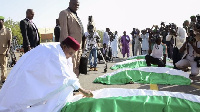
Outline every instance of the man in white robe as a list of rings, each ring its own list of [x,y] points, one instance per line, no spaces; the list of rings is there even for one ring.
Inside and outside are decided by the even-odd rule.
[[[143,30],[141,35],[142,41],[142,55],[147,55],[148,54],[149,46],[149,35],[150,34],[146,33],[146,30]]]
[[[118,50],[118,34],[116,30],[115,33],[114,37],[115,37],[111,43],[112,53],[113,57],[116,58],[117,58]]]
[[[104,31],[103,40],[103,45],[105,43],[107,46],[108,49],[110,46],[110,35],[109,37],[108,32],[111,30],[108,28],[107,27],[105,33]]]
[[[135,56],[141,55],[141,38],[140,31],[138,29],[137,32],[135,35],[135,40],[134,53]]]
[[[81,88],[79,81],[73,71],[72,57],[76,51],[80,48],[80,44],[72,37],[68,37],[61,43],[48,43],[40,45],[23,55],[11,71],[4,84],[0,91],[0,112],[55,112],[60,111],[65,104],[69,101],[73,94],[73,90],[78,90],[88,97],[93,96],[92,93]]]

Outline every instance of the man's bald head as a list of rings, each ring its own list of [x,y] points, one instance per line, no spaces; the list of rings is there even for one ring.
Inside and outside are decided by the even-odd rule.
[[[74,12],[76,12],[78,10],[79,6],[79,1],[77,0],[70,0],[69,5],[70,10]]]
[[[34,16],[34,12],[33,9],[27,9],[26,14],[26,18],[29,18],[27,19],[32,20]]]

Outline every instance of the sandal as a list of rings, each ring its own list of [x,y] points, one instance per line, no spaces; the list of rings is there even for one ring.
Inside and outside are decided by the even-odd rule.
[[[1,76],[1,82],[4,83],[6,79],[6,77],[5,76]]]

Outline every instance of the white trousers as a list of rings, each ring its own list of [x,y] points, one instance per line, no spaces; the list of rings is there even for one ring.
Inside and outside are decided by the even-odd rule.
[[[177,68],[182,68],[191,67],[191,74],[194,75],[198,75],[199,73],[199,68],[197,66],[197,62],[188,60],[189,59],[183,59],[179,61],[175,64]]]

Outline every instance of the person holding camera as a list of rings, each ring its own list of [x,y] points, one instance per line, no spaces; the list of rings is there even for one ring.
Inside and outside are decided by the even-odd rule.
[[[183,59],[179,61],[176,63],[175,64],[177,68],[183,70],[183,71],[187,70],[188,67],[191,67],[191,71],[190,78],[193,80],[195,80],[197,75],[199,74],[200,60],[200,40],[199,42],[197,38],[192,35],[191,34],[191,33],[190,34],[190,36],[186,38],[186,41],[180,49],[180,52],[183,53],[184,53]],[[191,31],[190,32],[193,32]]]
[[[130,34],[132,35],[132,53],[134,57],[134,51],[135,41],[135,37],[137,33],[136,30],[136,28],[133,28],[133,30]]]
[[[142,55],[141,54],[141,46],[142,42],[141,44],[142,40],[140,33],[140,30],[138,29],[136,29],[135,39],[134,52],[134,56]]]
[[[108,49],[110,46],[110,36],[109,35],[110,29],[108,28],[107,27],[105,33],[104,31],[103,40],[103,45],[105,43],[107,46]]]
[[[144,55],[148,54],[149,46],[149,34],[145,31],[147,30],[142,30],[141,39],[142,37],[142,55]]]
[[[198,21],[196,19],[196,15],[195,17],[194,15],[190,17],[191,21],[189,24],[189,29],[194,29],[196,21]]]
[[[179,51],[181,47],[185,41],[187,35],[185,29],[180,27],[178,27],[174,24],[173,23],[168,27],[170,27],[169,29],[169,33],[166,37],[166,41],[171,41],[173,45],[173,52],[172,57],[175,70],[176,69],[177,69],[176,65],[174,64],[177,63],[182,58],[183,54],[179,52]]]
[[[94,25],[88,25],[88,32],[85,33],[86,41],[86,51],[90,51],[89,55],[90,71],[97,71],[97,67],[96,69],[97,63],[97,56],[98,42],[100,42],[100,37],[96,31],[94,29]],[[92,57],[94,57],[94,61],[92,64]]]
[[[166,27],[164,22],[161,22],[161,26],[159,30],[159,32],[162,37],[162,43],[167,44],[166,39],[166,35],[167,37],[168,33],[167,27]]]
[[[196,20],[197,20],[195,24],[193,30],[194,28],[194,32],[196,36],[194,37],[197,39],[199,39],[198,41],[200,41],[200,20],[200,15],[198,13],[196,16]]]
[[[184,30],[185,28],[187,35],[189,30],[189,26],[190,22],[187,20],[185,20],[183,24],[183,25]]]

